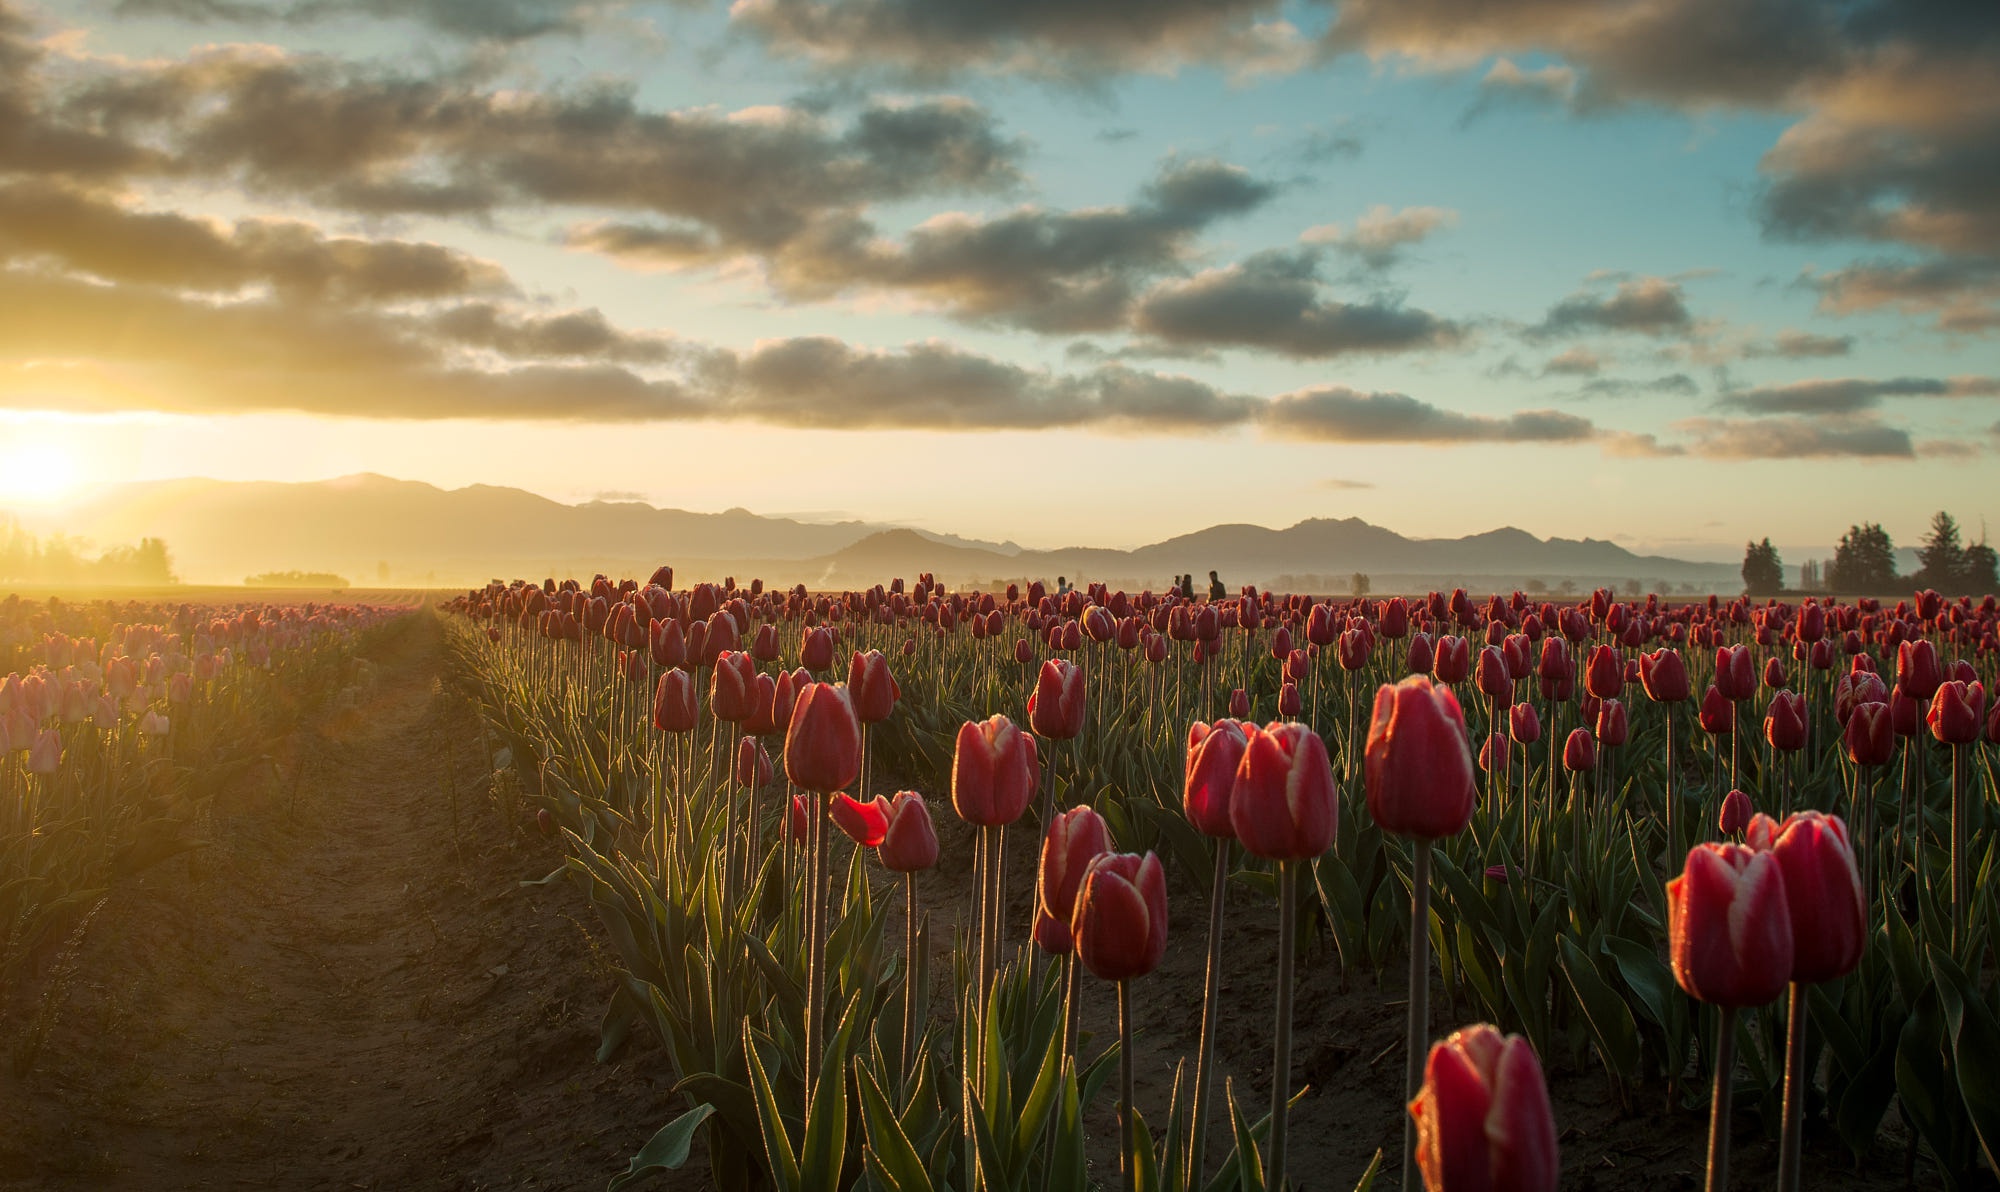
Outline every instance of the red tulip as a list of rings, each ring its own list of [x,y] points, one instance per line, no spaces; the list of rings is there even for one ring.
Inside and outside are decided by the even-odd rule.
[[[815,675],[832,669],[834,656],[834,643],[831,632],[825,626],[813,626],[804,631],[800,651],[800,666]]]
[[[1932,643],[1926,639],[1901,642],[1898,648],[1897,687],[1910,697],[1919,701],[1930,701],[1943,679],[1940,664]]]
[[[872,848],[881,844],[886,835],[889,823],[890,803],[887,798],[879,795],[869,802],[860,802],[843,793],[833,795],[830,810],[832,820],[857,844]]]
[[[1513,740],[1522,744],[1533,744],[1539,740],[1542,730],[1538,715],[1531,703],[1519,703],[1509,709],[1509,728]]]
[[[1860,766],[1885,766],[1893,758],[1896,742],[1892,711],[1888,703],[1872,702],[1855,706],[1843,732],[1843,740],[1850,762]]]
[[[1037,735],[1052,739],[1071,739],[1081,735],[1086,705],[1083,670],[1066,660],[1050,659],[1041,667],[1035,691],[1029,697],[1027,710],[1031,728]]]
[[[788,725],[784,748],[784,759],[788,779],[797,786],[826,795],[851,785],[861,772],[860,728],[845,685],[820,682],[808,685],[799,692]]]
[[[1561,1174],[1557,1138],[1542,1070],[1528,1042],[1522,1036],[1504,1036],[1492,1025],[1480,1024],[1458,1031],[1432,1046],[1425,1068],[1425,1083],[1407,1108],[1417,1124],[1416,1158],[1427,1192],[1556,1192]]]
[[[1711,684],[1706,690],[1698,712],[1698,723],[1703,731],[1714,736],[1730,735],[1734,730],[1734,705],[1723,695],[1719,687]]]
[[[1608,747],[1624,746],[1629,738],[1629,716],[1621,700],[1608,698],[1602,701],[1595,723],[1596,737],[1601,744]]]
[[[1574,693],[1575,670],[1565,638],[1551,636],[1543,639],[1542,650],[1537,669],[1538,685],[1544,700],[1566,700]]]
[[[1475,672],[1475,681],[1479,691],[1505,708],[1513,702],[1513,681],[1503,652],[1496,646],[1486,646],[1479,652]]]
[[[1308,728],[1295,722],[1272,722],[1263,728],[1249,730],[1228,799],[1228,812],[1235,835],[1252,854],[1272,861],[1319,857],[1334,841],[1337,828],[1337,801],[1330,764],[1322,740]]]
[[[1236,720],[1222,719],[1212,725],[1197,722],[1190,726],[1184,772],[1183,808],[1189,823],[1206,835],[1227,838],[1235,836],[1230,815],[1230,796],[1249,733],[1255,729]]]
[[[1068,955],[1073,949],[1073,941],[1068,922],[1052,917],[1038,908],[1031,934],[1034,944],[1047,955]]]
[[[909,873],[929,869],[938,862],[939,845],[927,804],[921,795],[912,791],[900,791],[891,801],[886,832],[878,848],[878,858],[886,868],[894,872]]]
[[[652,724],[658,731],[680,733],[690,731],[696,725],[697,713],[693,677],[687,672],[676,668],[663,672],[656,688],[652,714]]]
[[[1751,847],[1770,852],[1783,876],[1793,941],[1792,982],[1815,983],[1841,978],[1858,966],[1868,934],[1863,893],[1846,826],[1838,817],[1807,810],[1790,816],[1780,825],[1763,814],[1754,818],[1745,835]]]
[[[1780,689],[1786,686],[1787,678],[1785,670],[1779,659],[1775,656],[1768,659],[1765,666],[1763,680],[1766,687],[1773,689]]]
[[[1900,736],[1909,737],[1914,736],[1927,718],[1924,703],[1908,696],[1899,686],[1892,689],[1889,702],[1894,730]]]
[[[760,788],[770,783],[774,776],[774,765],[768,753],[755,737],[746,735],[740,740],[734,778],[739,785]]]
[[[1435,653],[1432,638],[1426,633],[1418,632],[1411,635],[1406,657],[1406,672],[1414,674],[1429,674],[1433,668]]]
[[[1888,690],[1879,676],[1868,671],[1855,671],[1840,676],[1835,680],[1834,694],[1836,719],[1844,726],[1859,705],[1870,703],[1888,703]]]
[[[1440,684],[1451,684],[1462,681],[1467,677],[1470,667],[1469,643],[1464,637],[1446,636],[1438,639],[1435,646],[1433,673]]]
[[[1241,688],[1234,688],[1231,693],[1229,701],[1229,713],[1232,718],[1240,720],[1247,720],[1250,715],[1250,700],[1247,692]]]
[[[1419,838],[1435,839],[1456,834],[1469,822],[1476,798],[1469,741],[1461,708],[1449,688],[1435,687],[1423,676],[1412,676],[1393,686],[1385,685],[1378,690],[1364,754],[1368,809],[1376,823],[1385,830]]]
[[[1167,941],[1167,903],[1164,872],[1156,855],[1150,852],[1144,855],[1103,853],[1089,864],[1076,897],[1070,928],[1077,957],[1092,974],[1104,980],[1121,981],[1149,974],[1163,959]]]
[[[746,653],[726,651],[717,655],[711,675],[710,707],[717,720],[736,723],[746,720],[754,710],[754,681],[756,674],[754,660]]]
[[[767,622],[758,626],[750,652],[754,658],[761,662],[771,662],[777,660],[779,653],[779,648],[775,624]]]
[[[1789,752],[1803,749],[1807,742],[1807,712],[1804,697],[1796,692],[1781,690],[1774,694],[1765,721],[1766,741],[1775,749]]]
[[[1772,1001],[1791,979],[1794,948],[1784,878],[1774,858],[1741,845],[1703,843],[1690,850],[1683,874],[1667,883],[1671,963],[1677,982],[1692,996],[1715,1005],[1736,1008],[1758,1006]]]
[[[678,667],[686,660],[686,641],[681,625],[673,619],[661,618],[653,621],[648,628],[649,649],[654,663],[661,667]]]
[[[1408,603],[1403,597],[1393,597],[1378,606],[1378,626],[1382,637],[1391,640],[1398,640],[1406,636],[1410,628],[1410,620]]]
[[[1343,670],[1358,671],[1367,665],[1374,646],[1372,634],[1365,626],[1346,629],[1338,637],[1338,662]]]
[[[1301,709],[1301,697],[1297,683],[1287,680],[1281,685],[1278,698],[1278,710],[1280,717],[1289,719],[1297,717]]]
[[[1016,639],[1014,654],[1019,665],[1026,666],[1032,663],[1034,656],[1033,650],[1027,638]]]
[[[1578,728],[1571,731],[1565,742],[1562,756],[1564,768],[1572,772],[1590,771],[1594,768],[1597,760],[1596,745],[1590,730]]]
[[[1623,675],[1622,661],[1616,648],[1608,645],[1599,645],[1591,648],[1587,658],[1585,670],[1585,690],[1599,699],[1613,698],[1622,693]]]
[[[1717,647],[1715,689],[1732,703],[1751,699],[1756,689],[1756,680],[1749,648],[1743,645]]]
[[[1985,690],[1979,682],[1968,684],[1955,680],[1942,683],[1937,687],[1927,713],[1926,720],[1935,739],[1944,744],[1959,745],[1974,743],[1979,739],[1985,714]]]
[[[1077,894],[1089,865],[1098,855],[1112,852],[1112,842],[1107,822],[1089,806],[1078,806],[1056,815],[1043,841],[1038,878],[1038,905],[1041,913],[1065,924],[1072,920]]]
[[[1494,732],[1488,736],[1481,746],[1477,760],[1481,772],[1491,773],[1497,770],[1505,772],[1509,763],[1510,753],[1510,742],[1506,733]]]
[[[1744,832],[1757,814],[1747,793],[1739,789],[1732,789],[1724,798],[1721,808],[1718,829],[1724,836],[1734,836]]]
[[[1039,759],[1034,741],[1005,716],[997,715],[983,722],[965,722],[956,739],[952,776],[952,800],[957,814],[967,822],[981,827],[1010,824],[1024,813],[1040,781]]]
[[[864,653],[857,651],[851,657],[848,685],[858,719],[863,723],[878,723],[889,718],[900,695],[900,689],[889,669],[886,659],[878,650],[871,650]]]
[[[785,817],[783,826],[786,840],[802,845],[806,843],[809,830],[809,817],[808,804],[805,796],[795,794],[791,800],[789,812]]]

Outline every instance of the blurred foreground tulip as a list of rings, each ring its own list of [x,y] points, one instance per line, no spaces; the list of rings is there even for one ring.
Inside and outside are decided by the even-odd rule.
[[[1560,1163],[1556,1133],[1542,1069],[1525,1037],[1503,1035],[1491,1025],[1480,1024],[1460,1030],[1430,1048],[1424,1083],[1408,1108],[1417,1130],[1416,1160],[1427,1192],[1554,1192],[1559,1185]]]

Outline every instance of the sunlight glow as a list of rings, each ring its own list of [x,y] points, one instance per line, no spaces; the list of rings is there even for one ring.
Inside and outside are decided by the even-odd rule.
[[[0,507],[11,505],[30,505],[43,506],[60,504],[76,492],[82,479],[76,460],[67,450],[48,442],[30,442],[0,447]]]

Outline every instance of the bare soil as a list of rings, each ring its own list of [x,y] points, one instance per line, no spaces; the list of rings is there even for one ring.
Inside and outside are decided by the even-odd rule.
[[[658,1051],[640,1050],[615,1065],[596,1064],[597,1028],[612,982],[590,936],[596,917],[568,882],[521,886],[561,864],[557,849],[531,832],[525,811],[505,798],[474,715],[441,688],[441,632],[434,617],[414,615],[374,647],[378,678],[351,712],[274,747],[274,763],[216,798],[202,851],[161,865],[111,893],[71,950],[6,1002],[0,1028],[15,1051],[40,1017],[49,1029],[29,1072],[0,1068],[0,1189],[599,1189],[675,1111]],[[701,1187],[706,1176],[694,1170],[648,1187]]]

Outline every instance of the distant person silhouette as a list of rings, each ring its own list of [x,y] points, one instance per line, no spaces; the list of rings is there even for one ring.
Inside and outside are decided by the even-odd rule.
[[[1191,602],[1194,598],[1191,572],[1177,577],[1177,584],[1181,598]]]
[[[1220,601],[1226,598],[1227,591],[1224,585],[1219,579],[1216,571],[1212,570],[1208,573],[1210,581],[1208,591],[1210,601]]]
[[[1065,576],[1058,575],[1058,581],[1057,594],[1060,595],[1066,594],[1072,590],[1071,586]]]

